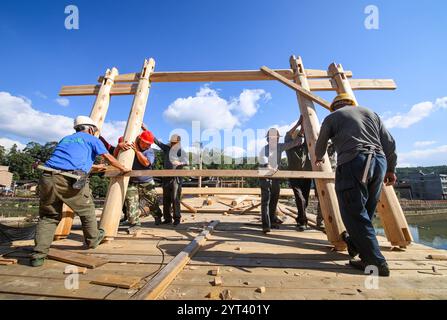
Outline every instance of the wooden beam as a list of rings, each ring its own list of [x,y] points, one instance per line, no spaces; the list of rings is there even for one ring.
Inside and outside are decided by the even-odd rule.
[[[153,82],[207,82],[214,81],[212,82],[233,81],[252,81],[273,80],[258,70],[226,70],[224,71],[201,71],[167,72],[154,72],[151,78]],[[330,77],[326,70],[306,69],[305,71],[308,78],[330,78]],[[129,73],[120,75],[116,78],[116,82],[138,82],[139,77],[139,73]],[[293,79],[293,70],[289,69],[275,69],[276,72],[289,79]],[[102,82],[104,77],[99,77],[97,82]],[[352,77],[352,72],[348,72],[348,76]]]
[[[248,196],[249,195],[242,195],[238,197],[231,202],[231,205],[235,207],[236,206],[237,206],[243,202],[243,201],[247,200]]]
[[[206,169],[204,170],[134,170],[130,173],[123,175],[126,177],[139,177],[143,176],[162,177],[234,177],[257,178],[263,178],[267,177],[273,179],[277,178],[278,179],[299,178],[304,179],[321,179],[334,180],[336,175],[332,172],[299,171],[277,171],[271,175],[266,175],[266,170],[216,170]],[[110,170],[105,173],[105,177],[115,177],[121,173],[118,171]]]
[[[61,250],[52,248],[49,249],[48,255],[48,259],[50,259],[67,263],[78,266],[90,268],[91,269],[96,268],[105,264],[108,263],[108,260],[92,256],[82,254],[65,250]]]
[[[321,207],[322,214],[325,222],[327,236],[329,241],[333,244],[336,250],[344,250],[346,245],[341,236],[345,229],[341,217],[335,190],[335,186],[333,181],[323,180],[316,179],[315,181]],[[307,144],[312,164],[312,167],[315,172],[320,172],[333,173],[327,153],[324,158],[325,160],[321,166],[316,166],[315,161],[315,145],[319,134],[320,126],[313,102],[301,94],[297,92],[297,97],[300,110],[303,117],[303,125]],[[294,82],[309,90],[309,84],[306,76],[304,72],[304,67],[301,57],[292,56],[290,59],[291,66],[295,73],[295,77]]]
[[[111,69],[107,69],[104,76],[101,84],[93,107],[90,114],[90,118],[96,123],[100,132],[102,128],[109,107],[110,101],[110,92],[112,87],[114,83],[114,79],[118,76],[119,72],[115,67]],[[64,239],[70,234],[75,214],[71,208],[64,204],[63,207],[61,220],[56,230],[54,238],[56,240]]]
[[[293,82],[265,66],[261,67],[261,69],[263,72],[275,79],[276,79],[287,86],[293,89],[305,97],[319,104],[329,110],[330,110],[330,102],[316,95]]]
[[[351,79],[350,82],[353,90],[396,90],[396,85],[394,81],[390,79]],[[63,86],[58,94],[61,96],[82,96],[97,95],[100,89],[100,85],[77,85],[73,86]],[[320,79],[318,80],[309,80],[309,91],[336,91],[336,83],[330,79]],[[136,93],[138,85],[135,83],[116,83],[113,87],[110,93],[112,95],[133,95]],[[270,76],[268,80],[273,80]]]
[[[167,289],[170,284],[181,271],[188,263],[193,255],[203,246],[210,234],[218,224],[220,221],[213,221],[186,247],[173,259],[151,280],[130,299],[135,300],[155,300]]]
[[[383,225],[387,239],[394,245],[398,246],[405,247],[411,243],[413,239],[409,230],[409,227],[393,187],[383,185],[383,187],[379,203],[377,209]],[[331,74],[336,82],[338,88],[337,93],[348,93],[353,97],[357,106],[358,104],[355,95],[349,81],[344,73],[342,65],[334,63],[332,63],[328,69],[329,74]]]
[[[183,187],[182,190],[182,195],[251,195],[260,196],[261,192],[260,188],[205,188]],[[285,197],[290,197],[294,196],[292,189],[280,189],[280,196]],[[163,194],[162,188],[156,188],[157,194]]]
[[[187,203],[183,201],[181,201],[181,205],[182,205],[186,208],[187,208],[189,212],[193,213],[197,213],[197,209]]]
[[[123,204],[129,180],[129,177],[120,176],[111,179],[100,223],[100,227],[105,230],[105,240],[111,240],[117,233]],[[140,79],[138,84],[138,88],[133,101],[124,135],[124,141],[134,141],[140,132],[147,103],[149,94],[150,81],[150,77],[155,67],[155,62],[152,58],[144,61]],[[118,161],[126,167],[131,169],[135,156],[135,152],[131,149],[119,153],[118,157]]]

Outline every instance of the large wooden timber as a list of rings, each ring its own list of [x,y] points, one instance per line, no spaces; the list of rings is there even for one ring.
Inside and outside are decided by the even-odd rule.
[[[148,60],[145,60],[138,84],[138,88],[134,98],[124,135],[125,141],[135,141],[140,131],[149,94],[150,81],[150,77],[155,67],[155,62],[152,58]],[[129,180],[129,177],[121,177],[113,177],[110,182],[104,208],[100,223],[100,227],[105,230],[106,240],[111,240],[117,233],[123,203]],[[122,152],[118,156],[118,161],[128,168],[131,168],[136,153],[130,149]]]
[[[162,271],[158,274],[133,296],[131,300],[155,300],[162,294],[175,278],[183,269],[188,263],[194,255],[203,245],[206,242],[209,235],[214,229],[218,225],[219,221],[217,220],[212,222],[183,250],[161,270]]]
[[[265,66],[264,66],[260,68],[263,72],[269,75],[273,78],[279,81],[289,87],[293,89],[305,97],[313,101],[314,102],[319,104],[329,110],[330,110],[330,102],[320,97],[305,89],[288,79],[284,77],[278,73],[272,70]]]
[[[334,246],[336,250],[344,250],[346,247],[341,235],[345,230],[341,217],[335,190],[335,185],[333,181],[323,180],[316,179],[315,182],[318,193],[322,213],[325,223],[326,232],[328,239]],[[313,170],[317,172],[333,172],[330,163],[327,153],[324,158],[325,161],[322,166],[316,166],[315,161],[315,145],[318,137],[320,126],[313,102],[298,92],[297,93],[298,103],[303,119],[303,125],[307,143],[312,163]],[[301,57],[292,56],[290,59],[291,66],[295,73],[294,81],[308,91],[309,87],[307,78],[304,72],[304,68]]]
[[[349,81],[353,90],[396,90],[396,83],[391,79],[350,79]],[[80,96],[97,95],[100,89],[100,85],[77,85],[73,86],[63,86],[58,94],[61,96]],[[336,82],[331,79],[316,79],[314,80],[308,80],[309,88],[310,91],[337,91]],[[133,95],[137,92],[138,83],[116,83],[113,87],[110,93],[112,95]],[[265,75],[262,71],[257,71],[269,78],[264,80],[274,80],[269,76]]]
[[[107,70],[103,79],[97,96],[94,105],[90,114],[90,118],[95,121],[98,127],[98,131],[100,132],[104,123],[107,112],[109,107],[110,101],[110,92],[115,80],[119,73],[116,68],[108,69]],[[73,222],[74,217],[74,213],[71,208],[64,204],[63,207],[61,220],[57,228],[54,236],[55,240],[59,240],[67,237],[71,230]]]
[[[207,169],[203,170],[134,170],[130,173],[123,175],[129,177],[151,176],[154,177],[232,177],[263,178],[263,177],[283,179],[291,178],[314,179],[323,179],[334,180],[336,175],[332,172],[295,171],[277,171],[270,175],[265,174],[267,170],[216,170]],[[106,177],[112,177],[120,174],[118,171],[113,170],[106,173]]]
[[[393,187],[383,185],[383,188],[377,210],[381,219],[387,238],[391,243],[393,245],[405,247],[413,241],[407,222]],[[357,106],[358,104],[355,95],[345,74],[342,65],[333,63],[329,67],[328,71],[337,83],[337,93],[348,93],[353,97]]]
[[[231,81],[253,81],[272,80],[263,73],[258,70],[226,70],[224,71],[191,71],[169,72],[154,72],[152,76],[151,75],[152,82],[188,82]],[[314,78],[331,78],[327,71],[325,70],[305,69],[306,75],[309,79]],[[120,75],[116,78],[115,82],[138,82],[139,77],[139,73],[129,73]],[[276,72],[289,79],[293,79],[293,70],[289,69],[275,69]],[[352,72],[347,71],[347,76],[352,77]],[[102,82],[103,77],[99,77],[98,82]]]
[[[250,195],[261,196],[261,188],[209,188],[183,187],[182,190],[182,196],[189,195],[199,195],[197,196],[204,195]],[[280,191],[280,196],[285,197],[293,197],[294,195],[292,189],[283,189],[283,187]],[[156,193],[162,195],[163,193],[162,188],[156,188]]]

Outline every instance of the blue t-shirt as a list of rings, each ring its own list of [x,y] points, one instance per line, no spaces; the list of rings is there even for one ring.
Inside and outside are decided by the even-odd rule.
[[[89,172],[97,156],[108,153],[103,143],[96,137],[83,132],[78,132],[76,133],[65,137],[59,142],[49,160],[44,165],[48,167],[61,170],[81,170],[87,173]]]
[[[147,167],[143,166],[138,160],[139,159],[135,156],[134,162],[132,168],[132,170],[146,170],[151,169],[155,162],[155,154],[153,149],[151,148],[141,152],[143,153],[143,154],[149,161],[151,166]],[[130,182],[137,183],[144,183],[153,182],[153,178],[149,176],[141,176],[139,177],[132,177],[130,178]]]

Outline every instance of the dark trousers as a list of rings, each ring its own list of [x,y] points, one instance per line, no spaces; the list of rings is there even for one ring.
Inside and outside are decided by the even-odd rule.
[[[82,226],[85,242],[89,245],[95,240],[98,234],[97,222],[95,212],[95,208],[91,191],[88,183],[80,190],[72,188],[73,180],[57,174],[44,173],[40,179],[39,184],[40,196],[39,217],[39,221],[37,225],[35,239],[35,246],[33,254],[33,258],[46,258],[56,230],[62,216],[62,208],[64,203],[70,207],[80,218]]]
[[[342,219],[352,242],[357,249],[362,260],[368,264],[375,265],[379,265],[387,261],[381,253],[372,222],[381,192],[386,170],[386,160],[384,156],[378,155],[373,156],[368,174],[368,178],[366,184],[362,183],[362,179],[368,155],[360,154],[350,162],[338,166],[336,172],[336,179],[335,186],[339,203]]]
[[[279,198],[280,190],[280,180],[276,179],[260,179],[261,193],[261,210],[262,224],[263,228],[270,228],[272,222],[276,221],[276,210]]]
[[[307,208],[309,200],[309,196],[311,187],[311,179],[289,179],[289,183],[294,193],[296,206],[298,211],[298,215],[296,221],[297,223],[302,225],[307,224],[306,208]]]
[[[175,177],[177,178],[167,178],[163,179],[163,213],[164,219],[169,221],[173,219],[172,218],[171,211],[173,206],[173,212],[174,220],[181,220],[181,209],[180,205],[182,188],[182,179]]]

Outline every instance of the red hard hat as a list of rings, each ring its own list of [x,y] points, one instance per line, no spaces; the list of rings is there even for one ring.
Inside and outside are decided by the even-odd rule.
[[[154,136],[152,132],[147,130],[141,133],[139,137],[142,141],[147,143],[149,144],[153,144],[154,142]]]

